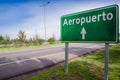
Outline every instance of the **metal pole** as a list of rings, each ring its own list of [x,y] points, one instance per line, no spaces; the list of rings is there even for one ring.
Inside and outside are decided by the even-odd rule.
[[[105,58],[104,71],[104,80],[108,80],[108,70],[109,58],[109,43],[105,43]]]
[[[68,73],[68,51],[69,43],[67,41],[65,44],[65,72]]]
[[[51,2],[48,2],[44,4],[39,7],[43,7],[44,9],[44,23],[45,35],[45,41],[46,39],[46,12],[45,7]]]

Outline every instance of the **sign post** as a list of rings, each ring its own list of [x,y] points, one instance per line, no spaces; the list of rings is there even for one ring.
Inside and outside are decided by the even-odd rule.
[[[109,57],[109,43],[105,43],[105,58],[104,71],[104,80],[108,80],[108,69]]]
[[[109,43],[115,43],[119,42],[119,9],[118,5],[110,5],[112,6],[108,6],[95,9],[85,11],[71,14],[65,15],[61,17],[61,41],[64,42],[65,42],[65,72],[68,72],[68,44],[69,42],[84,43],[105,43],[105,55],[104,76],[104,80],[108,80],[108,69],[109,53]]]
[[[69,43],[67,41],[65,44],[65,71],[67,74],[68,70],[68,51]]]

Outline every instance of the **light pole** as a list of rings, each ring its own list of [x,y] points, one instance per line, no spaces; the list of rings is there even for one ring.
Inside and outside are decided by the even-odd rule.
[[[44,4],[39,7],[43,7],[44,9],[44,24],[45,36],[45,41],[46,39],[46,18],[45,7],[51,2],[48,2]]]

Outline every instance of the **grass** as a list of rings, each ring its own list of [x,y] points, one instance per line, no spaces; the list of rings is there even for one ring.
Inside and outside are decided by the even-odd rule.
[[[55,46],[59,46],[63,45],[63,43],[59,43],[57,44],[45,44],[37,46],[29,46],[14,48],[16,47],[6,48],[0,48],[0,52],[6,52],[13,51],[24,50],[29,49],[42,48],[50,47]]]
[[[64,66],[62,65],[53,69],[43,72],[42,73],[35,76],[33,76],[29,78],[25,79],[26,80],[103,80],[104,66],[104,52],[105,54],[104,50],[102,51],[97,52],[94,54],[90,54],[90,55],[86,57],[82,57],[77,59],[76,60],[69,63],[69,72],[67,73],[64,72]],[[109,64],[109,80],[120,80],[120,44],[118,44],[116,45],[111,47],[110,49]]]

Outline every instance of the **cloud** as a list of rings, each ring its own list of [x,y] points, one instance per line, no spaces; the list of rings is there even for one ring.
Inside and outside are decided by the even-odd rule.
[[[1,20],[3,24],[4,22],[4,25],[1,25],[0,29],[1,28],[0,34],[6,35],[6,34],[11,36],[12,38],[16,38],[17,36],[18,31],[21,30],[25,31],[25,32],[28,37],[32,37],[36,34],[39,34],[40,36],[40,37],[44,38],[44,27],[43,23],[44,25],[43,18],[44,20],[43,13],[43,8],[40,8],[39,5],[28,3],[30,4],[25,4],[14,6],[10,6],[8,11],[8,9],[6,10],[4,15],[1,15],[1,17],[0,22]],[[46,23],[47,33],[48,37],[51,37],[53,34],[54,33],[57,31],[53,29],[58,29],[54,27],[54,23],[56,26],[56,23],[58,23],[57,21],[59,21],[59,19],[56,21],[55,17],[54,19],[53,17],[54,13],[50,18],[49,15],[49,13],[48,15],[46,11],[47,16],[46,14],[46,16],[47,20],[46,18]],[[29,15],[30,15],[29,17],[25,17]],[[6,23],[8,24],[5,25],[5,23]],[[18,21],[15,20],[19,19],[18,20]],[[47,18],[49,17],[49,19]],[[52,30],[51,28],[52,26]],[[21,18],[22,17],[24,18]]]
[[[25,31],[25,32],[29,39],[29,37],[31,37],[35,36],[37,34],[42,38],[46,37],[45,36],[44,22],[43,9],[43,8],[38,6],[41,6],[37,3],[26,3],[22,4],[12,5],[7,5],[1,6],[5,9],[0,8],[0,11],[4,11],[0,13],[0,22],[5,23],[1,25],[0,26],[0,34],[6,35],[6,34],[11,36],[12,38],[16,38],[17,36],[18,31],[21,30]],[[104,2],[88,2],[84,3],[76,2],[67,4],[60,2],[62,3],[54,3],[54,2],[50,4],[46,7],[46,24],[47,38],[52,37],[53,34],[55,34],[55,36],[58,40],[60,36],[60,17],[63,15],[78,12],[87,10],[96,8],[101,7],[108,5],[110,5],[114,3],[119,3],[114,1],[110,1],[106,3]],[[120,3],[119,4],[120,6]]]

